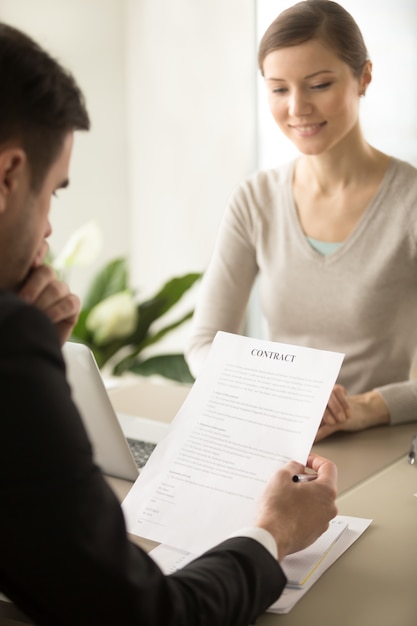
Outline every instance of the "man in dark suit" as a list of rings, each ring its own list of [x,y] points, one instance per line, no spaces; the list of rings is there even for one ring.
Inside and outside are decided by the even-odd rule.
[[[326,528],[336,513],[336,466],[321,457],[311,456],[307,464],[319,473],[315,482],[296,484],[290,478],[305,468],[294,461],[273,476],[264,494],[254,525],[236,534],[172,575],[165,577],[146,553],[128,540],[119,503],[93,461],[90,444],[79,415],[72,401],[60,347],[68,337],[79,310],[79,301],[42,263],[47,248],[45,240],[50,234],[49,213],[51,194],[67,185],[74,130],[88,130],[89,120],[81,92],[71,76],[37,44],[15,29],[0,23],[0,77],[2,88],[0,100],[0,393],[0,589],[38,624],[56,626],[180,625],[247,625],[280,596],[286,581],[279,563],[286,555],[310,545]]]

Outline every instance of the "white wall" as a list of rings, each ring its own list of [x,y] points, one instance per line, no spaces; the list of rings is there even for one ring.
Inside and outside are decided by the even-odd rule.
[[[256,118],[254,38],[254,2],[250,0],[130,0],[128,4],[128,75],[130,111],[128,121],[130,146],[130,191],[132,204],[131,257],[135,283],[146,289],[173,275],[204,269],[209,258],[218,224],[226,202],[235,185],[255,167]]]
[[[255,0],[0,0],[0,18],[22,29],[34,37],[72,70],[86,95],[93,124],[91,133],[77,135],[71,174],[71,185],[54,203],[52,249],[58,251],[73,230],[94,216],[103,230],[104,248],[96,264],[84,270],[72,270],[71,287],[81,295],[94,272],[103,262],[121,254],[129,255],[133,285],[146,295],[160,286],[162,281],[183,272],[204,270],[225,204],[234,186],[257,166],[256,90],[257,76],[255,44]],[[375,66],[375,83],[380,85],[377,97],[372,86],[363,104],[370,128],[370,139],[377,138],[379,146],[416,163],[416,124],[410,132],[407,121],[417,110],[417,84],[415,80],[417,45],[413,28],[410,36],[404,36],[403,27],[416,15],[415,0],[399,0],[396,7],[374,0],[364,3],[346,0],[345,6],[352,11],[364,31]],[[265,8],[261,31],[289,1],[258,0],[258,5]],[[261,131],[274,142],[279,136],[267,111],[260,110]],[[273,164],[284,154],[277,142],[270,156],[260,144],[261,166]],[[378,60],[373,41],[368,39],[372,29],[375,45],[382,45],[385,55]],[[388,101],[385,115],[375,116]],[[399,150],[389,149],[394,139]],[[370,2],[374,10],[364,13]],[[411,59],[415,65],[405,69]]]
[[[105,246],[99,260],[86,270],[74,269],[70,278],[72,288],[82,295],[93,273],[103,262],[121,254],[130,255],[132,283],[143,292],[153,291],[166,279],[183,272],[203,270],[207,263],[221,214],[232,188],[255,167],[256,146],[255,57],[253,51],[255,33],[253,0],[97,0],[0,0],[0,19],[24,30],[43,45],[73,72],[86,95],[93,126],[91,133],[77,135],[71,171],[71,186],[53,203],[51,249],[58,251],[75,228],[95,216],[102,228]]]
[[[23,30],[35,39],[72,71],[85,94],[92,120],[92,130],[88,133],[77,133],[70,175],[70,188],[58,194],[58,199],[53,201],[52,222],[54,233],[51,239],[51,248],[57,253],[75,228],[85,223],[90,217],[97,218],[103,232],[105,248],[94,265],[84,270],[74,269],[71,277],[71,284],[75,291],[82,293],[93,272],[107,259],[126,253],[129,228],[128,184],[127,179],[125,46],[125,2],[118,0],[0,0],[0,12],[1,20]]]

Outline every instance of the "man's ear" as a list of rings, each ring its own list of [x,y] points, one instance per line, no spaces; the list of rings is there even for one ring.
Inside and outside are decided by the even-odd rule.
[[[24,167],[27,160],[24,150],[17,146],[6,147],[0,148],[0,213],[3,213],[7,209],[7,205],[10,197],[18,187],[24,172]]]

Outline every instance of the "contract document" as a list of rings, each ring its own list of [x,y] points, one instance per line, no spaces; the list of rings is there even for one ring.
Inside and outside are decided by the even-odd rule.
[[[250,338],[218,331],[202,371],[172,423],[165,437],[157,446],[122,505],[128,532],[188,552],[199,554],[215,545],[240,528],[252,524],[260,494],[272,474],[291,459],[305,464],[343,360],[343,354]]]

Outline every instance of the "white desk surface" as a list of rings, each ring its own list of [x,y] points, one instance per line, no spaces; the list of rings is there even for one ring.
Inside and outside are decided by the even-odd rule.
[[[336,436],[314,446],[315,450],[335,461],[339,470],[339,490],[338,505],[340,514],[374,519],[372,525],[359,539],[316,583],[288,615],[263,614],[257,621],[257,626],[303,626],[320,624],[328,626],[416,626],[417,620],[417,496],[417,466],[409,466],[406,456],[413,433],[417,431],[417,423],[402,426],[377,428],[355,434]],[[116,410],[134,414],[140,385],[109,392]],[[166,411],[161,417],[162,421],[170,421],[186,396],[184,389],[172,389],[167,395]],[[14,606],[0,601],[0,626],[16,626],[29,623],[19,620],[19,613]],[[109,478],[109,482],[121,500],[125,496],[131,485],[126,481]],[[149,550],[155,544],[132,537],[134,541]]]

